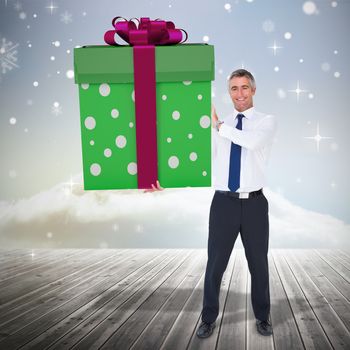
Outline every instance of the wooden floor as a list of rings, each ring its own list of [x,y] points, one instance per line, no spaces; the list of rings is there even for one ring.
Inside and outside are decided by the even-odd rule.
[[[180,250],[120,249],[20,250],[0,250],[0,349],[98,349],[204,349],[350,349],[350,253],[338,250],[269,250],[271,310],[271,319],[274,329],[273,337],[263,337],[257,333],[250,298],[250,276],[243,250],[234,250],[222,281],[220,300],[220,312],[214,334],[205,340],[197,338],[195,333],[200,321],[206,260],[206,250]]]

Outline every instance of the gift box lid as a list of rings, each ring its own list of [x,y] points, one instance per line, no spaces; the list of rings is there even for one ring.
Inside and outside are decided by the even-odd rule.
[[[100,46],[85,46],[74,49],[74,61],[75,83],[129,83],[134,82],[133,55],[133,47],[129,46],[114,46],[102,45]],[[209,81],[214,80],[214,46],[206,44],[178,44],[180,45],[160,46],[155,46],[156,76],[156,82],[181,81]]]

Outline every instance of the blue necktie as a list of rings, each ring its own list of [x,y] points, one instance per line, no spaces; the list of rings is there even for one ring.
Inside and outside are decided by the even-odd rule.
[[[231,143],[230,158],[229,175],[228,186],[231,191],[235,192],[240,186],[240,178],[241,156],[241,146],[238,145],[232,142]],[[237,116],[238,122],[236,126],[237,129],[242,130],[242,118],[245,116],[242,114],[238,114]]]

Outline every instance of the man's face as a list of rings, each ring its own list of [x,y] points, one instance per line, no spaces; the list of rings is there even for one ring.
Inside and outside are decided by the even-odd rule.
[[[230,80],[229,85],[229,92],[234,105],[237,111],[242,112],[252,107],[253,107],[253,98],[256,89],[251,87],[250,80],[246,77],[235,77]]]

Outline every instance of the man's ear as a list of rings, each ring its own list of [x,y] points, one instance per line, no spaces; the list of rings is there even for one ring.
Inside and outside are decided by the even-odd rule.
[[[252,90],[252,94],[254,97],[256,90],[256,88],[253,88]]]

